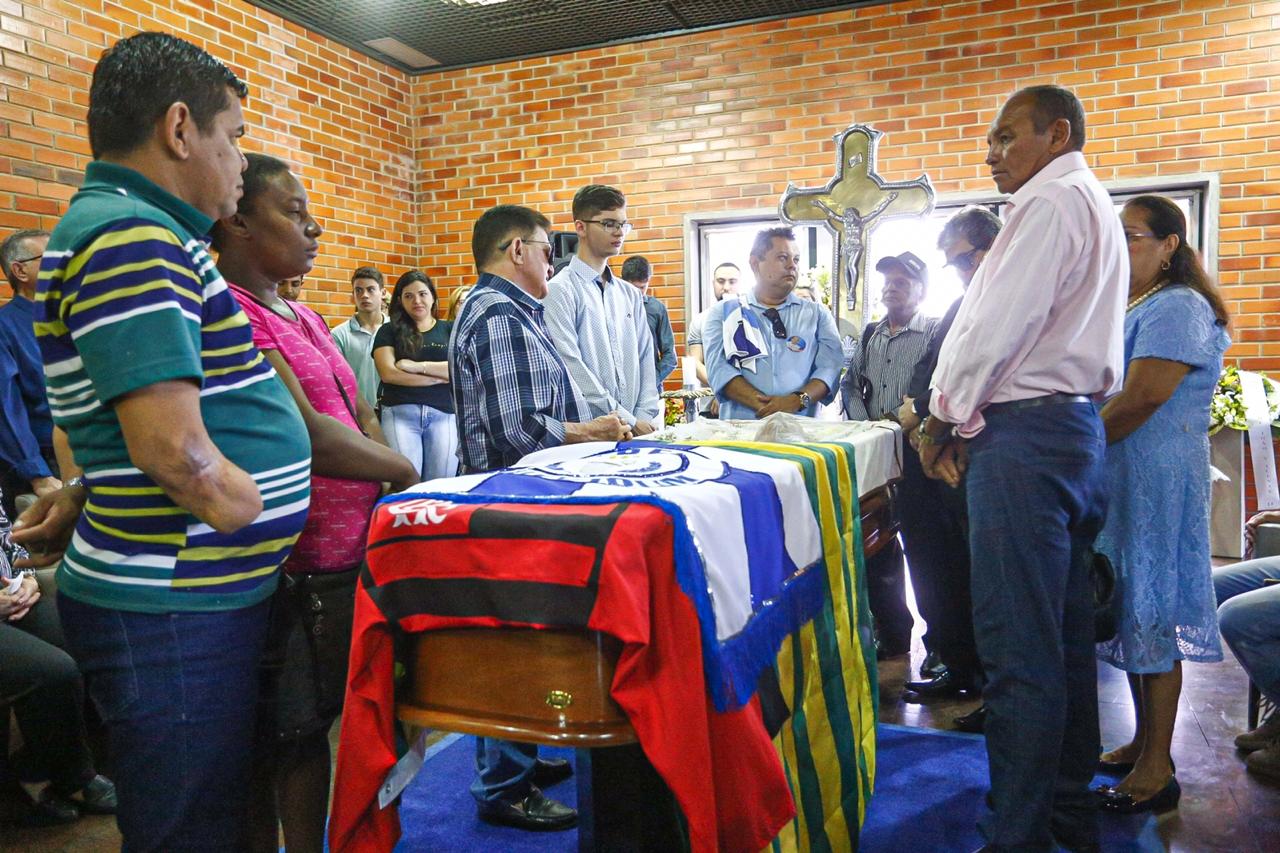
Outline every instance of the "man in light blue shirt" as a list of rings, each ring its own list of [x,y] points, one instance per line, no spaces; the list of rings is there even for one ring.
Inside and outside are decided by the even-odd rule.
[[[634,287],[611,274],[606,261],[619,254],[631,224],[626,220],[625,197],[615,188],[591,184],[576,193],[573,202],[574,225],[579,239],[575,257],[549,281],[543,315],[554,343],[588,407],[589,418],[615,413],[638,437],[653,431],[658,423],[660,412],[653,341],[642,297]]]
[[[716,303],[706,317],[703,336],[710,384],[720,402],[720,418],[733,419],[762,418],[779,411],[814,416],[817,402],[831,402],[844,359],[834,318],[822,305],[797,298],[793,292],[797,281],[800,258],[793,230],[780,226],[758,232],[748,262],[757,282],[750,294]],[[737,356],[727,357],[724,338],[727,331]]]

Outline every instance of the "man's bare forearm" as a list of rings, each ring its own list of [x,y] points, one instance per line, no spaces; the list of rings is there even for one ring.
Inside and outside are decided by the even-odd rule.
[[[131,461],[157,484],[174,502],[221,533],[231,533],[251,523],[262,512],[263,502],[257,486],[249,474],[230,462],[213,443],[204,427],[200,414],[198,389],[194,383],[180,380],[157,383],[126,395],[114,404]]]

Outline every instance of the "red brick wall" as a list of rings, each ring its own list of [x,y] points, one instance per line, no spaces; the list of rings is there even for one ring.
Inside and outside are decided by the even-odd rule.
[[[232,67],[251,86],[246,112],[249,128],[243,149],[276,155],[296,164],[309,193],[314,212],[327,228],[320,257],[304,291],[304,298],[333,321],[350,313],[349,273],[365,261],[395,275],[414,263],[418,243],[414,197],[416,144],[408,76],[238,0],[174,0],[167,2],[80,0],[0,0],[0,238],[16,228],[52,227],[74,191],[90,158],[84,121],[92,69],[102,51],[121,36],[143,30],[165,30],[200,44]]]
[[[1218,172],[1222,183],[1217,272],[1236,316],[1234,353],[1250,368],[1280,370],[1280,3],[1210,0],[1152,3],[1129,0],[990,0],[941,4],[918,0],[411,78],[237,0],[82,2],[0,0],[0,231],[54,223],[88,158],[83,122],[89,73],[100,50],[120,35],[149,27],[172,31],[205,45],[249,79],[251,132],[244,147],[287,157],[298,164],[329,233],[305,297],[334,321],[346,314],[348,271],[369,260],[393,276],[417,262],[449,289],[472,279],[469,228],[481,210],[497,201],[533,204],[566,228],[572,192],[589,181],[614,183],[626,190],[637,227],[626,248],[655,260],[659,288],[678,329],[684,325],[681,221],[686,212],[774,207],[788,180],[815,185],[831,175],[833,133],[856,120],[887,131],[879,171],[893,181],[928,171],[940,193],[991,190],[982,161],[985,126],[1009,91],[1030,82],[1055,81],[1072,87],[1084,98],[1092,129],[1086,152],[1103,180]]]
[[[638,224],[625,249],[655,260],[657,288],[678,328],[684,324],[682,216],[693,211],[774,207],[789,180],[813,186],[831,177],[834,133],[856,120],[883,129],[879,170],[887,180],[903,180],[927,170],[939,193],[993,190],[983,163],[985,128],[1004,99],[1018,86],[1051,81],[1071,87],[1083,98],[1091,128],[1086,154],[1102,180],[1219,172],[1222,186],[1218,275],[1236,316],[1234,353],[1250,369],[1280,369],[1280,3],[1229,0],[1176,2],[1007,0],[942,3],[911,1],[420,77],[413,81],[415,108],[425,132],[419,152],[424,263],[448,287],[470,280],[469,227],[481,210],[500,201],[539,207],[558,227],[570,227],[569,203],[576,188],[591,182],[615,183],[629,195],[628,216]]]

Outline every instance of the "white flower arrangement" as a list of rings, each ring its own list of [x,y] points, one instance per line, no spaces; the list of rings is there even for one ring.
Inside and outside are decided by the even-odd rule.
[[[1213,435],[1225,427],[1243,431],[1248,429],[1238,366],[1226,365],[1222,372],[1210,405],[1210,425],[1209,434]],[[1280,385],[1261,374],[1264,388],[1266,392],[1273,433],[1280,434]]]

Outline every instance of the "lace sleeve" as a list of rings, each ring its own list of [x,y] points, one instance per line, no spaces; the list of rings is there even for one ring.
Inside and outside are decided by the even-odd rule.
[[[1219,338],[1222,334],[1209,304],[1201,295],[1187,287],[1173,286],[1153,297],[1143,309],[1143,313],[1138,322],[1131,359],[1152,358],[1179,362],[1198,369],[1215,369],[1219,356]]]

